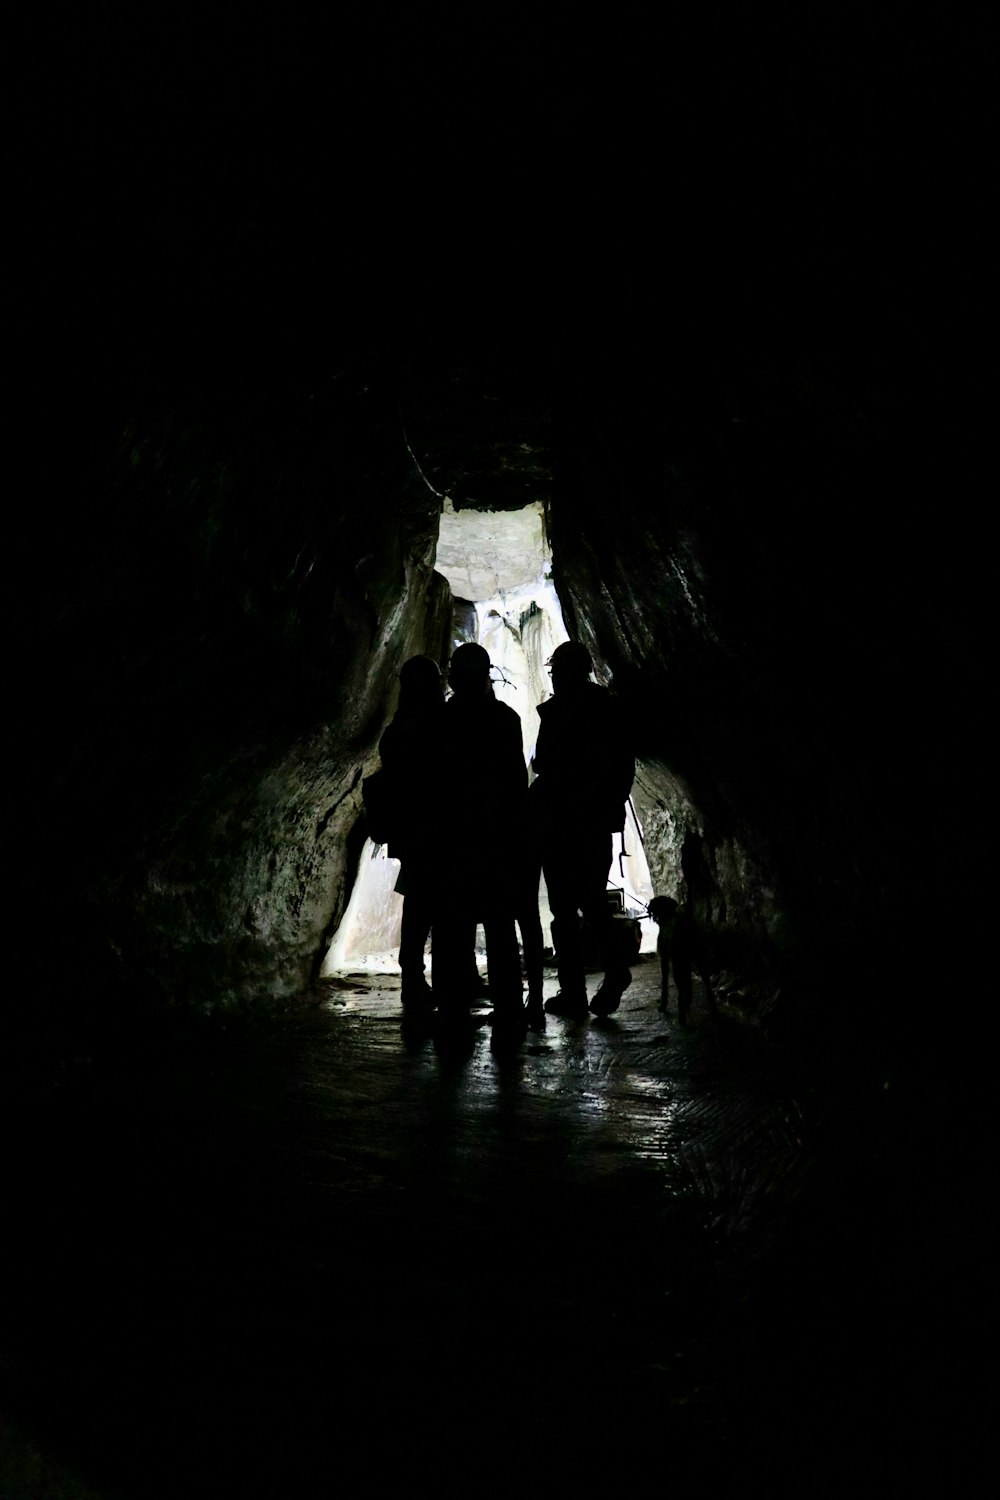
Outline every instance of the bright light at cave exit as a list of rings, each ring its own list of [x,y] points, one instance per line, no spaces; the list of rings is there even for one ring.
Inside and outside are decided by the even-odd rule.
[[[435,567],[447,580],[455,598],[475,602],[478,640],[490,654],[496,696],[516,710],[521,720],[525,760],[530,765],[538,729],[537,706],[552,692],[546,664],[555,648],[569,637],[551,578],[540,503],[505,512],[456,511],[446,502],[441,519]],[[325,975],[351,969],[396,972],[402,900],[394,888],[400,865],[369,841],[364,847],[351,899],[322,968]],[[637,824],[630,806],[624,838],[625,858],[621,860],[622,838],[616,834],[608,887],[624,889],[625,907],[640,916],[652,895],[647,863]],[[551,917],[543,879],[540,891],[540,910],[546,942],[551,944]],[[642,952],[655,951],[655,929],[648,919],[642,923]],[[456,850],[454,881],[461,884],[461,852]]]

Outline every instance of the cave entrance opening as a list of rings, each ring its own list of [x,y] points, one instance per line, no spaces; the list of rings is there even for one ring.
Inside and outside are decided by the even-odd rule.
[[[480,643],[490,655],[495,695],[519,713],[526,764],[530,767],[538,728],[537,707],[551,692],[545,663],[568,635],[554,583],[541,503],[535,502],[516,510],[455,509],[446,500],[441,517],[435,568],[448,581],[454,601],[451,649],[471,640]],[[397,973],[402,897],[394,890],[400,865],[368,840],[363,848],[349,902],[322,966],[323,975],[362,971]],[[625,909],[641,921],[642,952],[655,950],[655,931],[644,913],[652,893],[641,829],[631,804],[624,834],[615,836],[608,886],[620,892]],[[551,917],[543,878],[540,886],[539,904],[545,942],[551,946]],[[457,887],[462,883],[461,850],[457,850],[453,875]],[[477,957],[482,965],[486,956],[482,929],[477,938]]]

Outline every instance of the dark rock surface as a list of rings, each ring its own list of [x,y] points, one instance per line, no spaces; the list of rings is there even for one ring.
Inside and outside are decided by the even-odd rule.
[[[207,24],[195,44],[163,17],[52,46],[46,70],[19,78],[21,226],[10,345],[19,385],[10,453],[15,479],[15,731],[27,778],[14,831],[34,950],[65,966],[82,941],[110,944],[178,996],[200,971],[228,997],[307,973],[342,905],[356,779],[392,706],[390,682],[403,654],[443,642],[445,602],[429,574],[439,496],[499,508],[544,499],[563,604],[637,719],[654,871],[693,896],[723,965],[814,974],[907,950],[912,912],[955,893],[959,913],[972,880],[967,825],[949,802],[977,739],[976,546],[955,544],[978,502],[971,443],[983,406],[961,332],[975,271],[966,250],[959,279],[943,205],[976,213],[958,186],[972,170],[968,36],[938,27],[932,64],[919,27],[900,53],[888,19],[850,41],[838,22],[679,24],[665,72],[644,57],[645,22],[617,29],[610,72],[590,31],[517,11],[417,30],[374,6],[331,36],[248,21],[238,40]],[[920,104],[927,78],[962,90],[967,113],[928,127]],[[907,255],[916,154],[938,226]],[[517,211],[495,189],[516,179]]]
[[[167,1196],[143,1198],[143,1233],[155,1240],[178,1203],[177,1253],[197,1260],[189,1210],[198,1199],[200,1145],[227,1153],[223,1046],[218,1107],[200,1079],[178,1138],[197,1183],[188,1199],[169,1126],[186,1068],[163,1039],[172,1029],[297,1013],[343,907],[360,847],[359,795],[406,654],[447,651],[452,603],[431,568],[440,495],[500,509],[543,498],[563,608],[634,717],[643,765],[637,791],[657,885],[689,893],[707,935],[727,1017],[749,1021],[746,1045],[783,1048],[820,1100],[822,1180],[846,1226],[817,1280],[875,1256],[881,1276],[910,1224],[918,1247],[886,1323],[886,1340],[927,1308],[927,1371],[938,1355],[958,1413],[978,1374],[954,1355],[978,1286],[983,1108],[968,1082],[979,1015],[987,687],[983,620],[991,552],[980,540],[988,410],[975,348],[982,323],[982,87],[976,26],[957,16],[780,6],[769,16],[656,18],[639,5],[592,29],[569,7],[397,8],[346,6],[331,33],[257,13],[188,25],[172,6],[56,31],[26,20],[12,39],[7,305],[10,655],[9,913],[15,971],[3,1002],[3,1064],[24,1146],[19,1181],[49,1183],[54,1205],[99,1224],[115,1183],[58,1160],[61,1139],[127,1144],[133,1099],[123,1059],[145,1047],[167,1081],[136,1139],[163,1136]],[[253,1127],[239,1114],[235,1197],[204,1274],[225,1280],[256,1214]],[[111,1278],[100,1368],[135,1355],[138,1313]],[[875,1133],[845,1128],[875,1078],[892,1085]],[[884,1413],[898,1443],[915,1443],[921,1408],[912,1389]],[[361,1054],[332,1051],[339,1125],[352,1119],[348,1073]],[[348,1241],[363,1195],[346,1189],[324,1229]],[[4,1368],[19,1385],[32,1314],[28,1305]],[[747,1295],[748,1349],[774,1305]],[[38,1313],[44,1331],[75,1317],[70,1298]],[[292,1278],[293,1250],[274,1255],[273,1284]],[[309,1152],[288,1146],[289,1171],[309,1177]],[[893,1204],[874,1248],[872,1203]],[[223,1294],[216,1338],[241,1298]],[[768,1250],[776,1281],[795,1257]]]

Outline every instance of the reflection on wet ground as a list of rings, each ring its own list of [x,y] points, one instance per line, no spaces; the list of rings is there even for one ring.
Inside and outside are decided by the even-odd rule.
[[[815,1191],[824,1128],[807,1089],[760,1038],[697,1015],[690,1031],[656,1009],[656,965],[641,966],[617,1016],[605,1022],[548,1020],[513,1056],[491,1051],[485,1007],[461,1039],[403,1028],[394,983],[359,979],[323,986],[323,1001],[306,1014],[188,1033],[140,1052],[126,1045],[82,1080],[17,1103],[19,1148],[9,1174],[4,1362],[16,1426],[105,1496],[372,1494],[403,1485],[449,1493],[575,1487],[581,1495],[652,1482],[737,1494],[837,1494],[859,1463],[873,1486],[893,1468],[893,1449],[875,1456],[859,1399],[885,1365],[855,1347],[869,1313],[828,1296],[834,1276],[843,1281],[842,1238],[824,1222],[847,1200],[837,1186],[826,1200]]]

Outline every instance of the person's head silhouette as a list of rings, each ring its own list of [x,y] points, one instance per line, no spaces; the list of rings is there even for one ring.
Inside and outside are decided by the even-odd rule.
[[[459,646],[452,656],[449,667],[449,682],[456,696],[463,699],[481,697],[491,692],[490,671],[491,665],[489,655],[483,647],[475,643],[467,643]]]
[[[589,681],[593,666],[590,654],[584,646],[577,642],[567,641],[555,649],[549,663],[550,672],[554,693],[577,691]]]
[[[400,706],[407,710],[418,710],[424,708],[433,708],[443,703],[444,694],[441,671],[433,660],[425,656],[418,655],[408,659],[399,671],[400,693]]]

